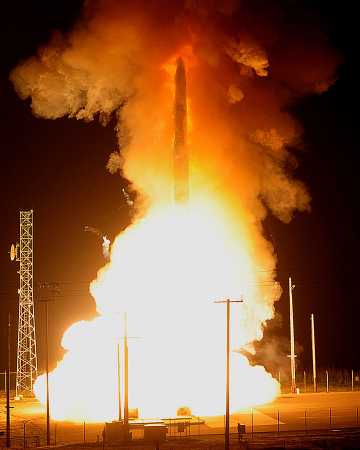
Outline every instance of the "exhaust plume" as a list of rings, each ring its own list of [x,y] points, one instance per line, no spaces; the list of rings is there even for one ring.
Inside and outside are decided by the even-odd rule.
[[[202,174],[196,174],[199,166],[214,180],[213,189],[231,193],[230,197],[241,198],[242,207],[249,210],[257,222],[266,215],[265,205],[282,220],[289,221],[295,209],[304,210],[309,209],[309,195],[301,182],[294,180],[285,168],[289,157],[287,146],[296,143],[300,134],[300,127],[285,109],[286,105],[299,95],[324,89],[331,84],[337,60],[318,33],[307,29],[296,34],[284,21],[286,14],[262,2],[216,1],[159,1],[154,2],[136,1],[94,0],[86,2],[83,17],[70,35],[55,34],[48,45],[40,48],[37,55],[25,61],[13,70],[10,77],[19,96],[24,99],[31,98],[31,107],[35,115],[52,119],[67,116],[91,121],[97,116],[106,124],[111,114],[118,111],[119,123],[117,130],[121,155],[112,154],[109,161],[110,171],[118,168],[149,201],[158,201],[170,196],[171,161],[168,150],[173,140],[171,81],[177,58],[181,56],[187,67],[189,107],[193,173],[199,183]],[[158,173],[162,174],[163,182],[153,183]]]
[[[285,108],[301,95],[322,92],[332,84],[338,59],[328,46],[324,37],[305,23],[291,26],[291,13],[275,2],[224,0],[147,1],[143,0],[88,0],[83,15],[72,32],[64,36],[58,34],[34,56],[20,63],[10,75],[17,93],[24,100],[30,98],[33,115],[51,119],[65,116],[88,121],[97,118],[105,125],[115,113],[119,148],[110,155],[107,168],[113,173],[120,170],[136,193],[136,216],[132,225],[114,241],[111,250],[111,262],[101,270],[90,288],[101,317],[74,325],[64,334],[63,345],[69,351],[51,376],[58,391],[71,379],[75,394],[67,400],[53,392],[53,415],[59,418],[97,420],[111,419],[117,416],[114,392],[116,381],[113,353],[109,343],[119,339],[119,327],[113,315],[128,310],[130,334],[144,336],[144,344],[134,344],[131,382],[134,387],[130,399],[134,407],[140,406],[145,415],[170,414],[183,404],[200,414],[223,413],[223,358],[224,322],[211,300],[244,296],[245,301],[240,312],[234,310],[232,348],[253,351],[252,343],[261,339],[266,321],[272,318],[281,290],[275,281],[276,257],[273,247],[264,237],[262,223],[269,212],[288,223],[296,210],[309,211],[310,196],[302,182],[293,178],[295,159],[288,149],[300,142],[301,127]],[[233,379],[242,381],[232,387],[232,409],[263,402],[277,394],[277,384],[261,366],[249,367],[245,357],[237,352],[232,355]],[[191,195],[189,202],[174,205],[174,146],[176,155],[186,147],[180,170],[175,170],[181,179],[186,178]],[[84,377],[93,385],[109,386],[108,392],[92,393],[91,402],[83,392]],[[91,343],[91,359],[79,342]],[[42,396],[43,380],[40,376],[37,383],[37,396]],[[174,97],[179,126],[174,129]],[[84,366],[87,371],[86,377],[76,375]],[[156,373],[149,373],[149,367],[157,367]],[[188,197],[185,188],[180,197]],[[96,359],[97,367],[88,367]],[[167,395],[155,396],[159,390]],[[186,96],[184,71],[186,66]],[[179,358],[185,348],[184,359]]]

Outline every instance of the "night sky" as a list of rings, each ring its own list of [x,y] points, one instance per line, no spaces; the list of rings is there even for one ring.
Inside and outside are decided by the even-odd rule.
[[[0,327],[0,371],[4,370],[6,362],[6,315],[11,312],[13,319],[13,361],[15,365],[18,267],[9,257],[10,244],[18,239],[19,210],[34,209],[35,264],[34,268],[35,282],[60,281],[61,291],[59,297],[50,306],[51,364],[61,355],[60,340],[65,329],[76,320],[92,318],[95,313],[95,305],[88,293],[88,285],[103,264],[100,241],[95,235],[84,232],[84,226],[89,225],[99,229],[112,238],[130,222],[130,211],[120,190],[127,184],[117,175],[110,175],[105,168],[109,154],[116,149],[117,143],[112,124],[104,127],[95,121],[90,123],[67,119],[49,120],[35,118],[31,113],[29,105],[18,98],[8,78],[10,70],[24,58],[34,54],[38,46],[46,43],[54,30],[68,31],[81,11],[82,0],[48,2],[13,2],[2,8],[0,33],[1,37],[0,93],[1,115],[1,167],[0,300],[1,304]],[[319,2],[310,8],[311,2],[289,0],[284,2],[319,24],[344,60],[338,69],[336,82],[325,94],[306,97],[290,107],[304,129],[302,147],[296,151],[299,162],[296,174],[309,188],[312,198],[311,213],[298,213],[288,226],[271,217],[266,220],[265,229],[278,254],[279,276],[284,292],[275,308],[282,318],[271,326],[266,336],[288,337],[288,310],[287,277],[291,275],[294,283],[295,335],[300,348],[299,361],[301,366],[310,368],[310,312],[316,315],[318,364],[324,368],[333,366],[360,369],[356,348],[359,311],[358,262],[360,251],[358,232],[359,201],[357,196],[358,168],[357,128],[355,122],[357,84],[355,66],[357,55],[356,43],[355,6]],[[44,365],[44,306],[35,297],[39,346],[39,367]]]

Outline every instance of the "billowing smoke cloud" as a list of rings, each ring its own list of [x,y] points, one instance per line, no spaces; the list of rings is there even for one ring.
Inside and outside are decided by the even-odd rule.
[[[143,0],[90,0],[85,3],[83,16],[72,32],[65,36],[56,34],[48,44],[39,50],[37,55],[21,63],[11,72],[11,79],[19,96],[24,99],[30,98],[32,111],[37,116],[53,119],[65,116],[86,120],[98,119],[105,124],[116,114],[119,148],[109,156],[108,169],[113,173],[120,170],[138,193],[138,210],[142,213],[150,206],[170,203],[173,195],[173,169],[172,164],[174,75],[176,59],[181,56],[185,63],[187,76],[189,123],[188,143],[191,162],[190,197],[197,200],[210,197],[224,205],[242,240],[248,243],[248,251],[260,273],[255,277],[258,282],[268,280],[276,265],[274,250],[262,235],[262,222],[269,210],[283,222],[289,222],[295,210],[304,211],[309,209],[310,196],[303,184],[291,175],[297,163],[287,148],[298,144],[302,129],[286,108],[300,96],[312,93],[321,93],[332,84],[338,59],[329,48],[324,37],[279,8],[276,2],[222,0],[147,1]],[[281,293],[276,287],[269,295],[269,284],[266,289],[261,289],[246,307],[246,320],[256,324],[248,336],[242,339],[243,344],[262,338],[262,326],[273,314],[273,305]],[[98,299],[98,309],[103,312],[106,308]]]
[[[120,168],[137,189],[156,200],[170,194],[170,187],[153,182],[159,172],[171,176],[171,161],[168,150],[171,146],[172,128],[171,63],[178,54],[186,60],[192,125],[190,141],[192,145],[193,183],[196,183],[197,166],[215,181],[213,188],[231,192],[229,202],[241,198],[242,207],[251,211],[258,221],[265,215],[264,204],[283,221],[290,221],[294,209],[305,210],[309,208],[309,196],[303,184],[293,179],[287,168],[288,155],[287,146],[296,142],[301,131],[298,125],[286,111],[287,104],[299,94],[322,91],[331,84],[337,60],[327,47],[323,37],[311,30],[298,28],[294,31],[286,22],[286,13],[262,2],[195,0],[169,2],[164,0],[151,2],[141,1],[94,0],[86,2],[83,18],[68,36],[55,35],[50,43],[39,50],[38,54],[19,65],[10,76],[21,99],[30,98],[34,115],[54,119],[65,116],[92,121],[96,115],[105,123],[113,112],[119,111],[118,133],[122,159],[113,154],[108,162],[110,170]]]

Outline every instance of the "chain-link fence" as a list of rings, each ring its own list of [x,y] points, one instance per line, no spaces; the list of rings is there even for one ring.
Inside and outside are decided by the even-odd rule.
[[[265,433],[279,434],[292,432],[306,434],[316,431],[341,430],[360,427],[359,407],[343,407],[339,406],[318,408],[314,407],[304,409],[288,404],[281,408],[273,408],[269,406],[259,407],[230,416],[230,433],[238,439],[247,438],[253,438],[260,434]],[[167,430],[167,441],[207,436],[214,438],[223,436],[225,427],[225,417],[199,417],[190,416],[167,419],[164,420]],[[51,445],[78,444],[104,446],[103,437],[104,424],[55,422],[51,421]],[[42,446],[46,445],[46,424],[44,419],[24,420],[14,418],[11,423],[11,446],[24,448]],[[144,439],[144,430],[140,423],[129,422],[133,441]],[[0,423],[0,447],[4,447],[6,440],[6,422],[2,419]]]
[[[329,407],[331,408],[312,408],[301,410],[284,409],[258,408],[247,412],[231,415],[230,420],[230,433],[251,434],[268,432],[275,433],[297,431],[301,431],[305,433],[312,430],[322,430],[340,428],[359,427],[359,407],[345,408]],[[215,434],[223,434],[225,425],[225,417],[222,424],[218,419],[213,418],[205,419],[193,417],[191,420],[182,421],[179,419],[167,422],[169,437],[184,437]]]
[[[352,369],[341,369],[335,368],[323,369],[321,368],[317,370],[316,382],[314,386],[313,374],[311,370],[298,370],[296,374],[296,385],[300,392],[303,393],[317,392],[360,391],[360,372]],[[279,371],[276,377],[280,385],[282,394],[291,392],[291,377],[288,371]]]
[[[78,444],[92,444],[96,443],[100,446],[102,442],[104,424],[70,423],[62,422],[60,423],[52,421],[50,427],[51,445]],[[45,420],[36,420],[32,421],[12,421],[10,431],[11,447],[18,447],[25,448],[42,446],[46,446],[46,427]],[[0,448],[6,446],[6,425],[3,421],[0,425]]]

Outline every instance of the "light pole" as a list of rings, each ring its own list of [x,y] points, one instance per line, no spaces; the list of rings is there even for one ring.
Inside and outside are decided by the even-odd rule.
[[[50,410],[49,389],[49,361],[48,340],[48,301],[45,301],[46,321],[46,330],[45,334],[46,346],[46,432],[47,446],[50,446]]]
[[[230,303],[242,303],[244,300],[233,300],[227,299],[223,301],[215,301],[214,303],[226,303],[226,404],[225,427],[225,450],[229,450],[230,442],[230,381]]]
[[[315,333],[314,318],[314,314],[311,314],[311,327],[312,347],[312,352],[313,372],[313,378],[314,392],[317,392],[316,370],[316,356],[315,337]]]
[[[120,368],[121,370],[120,363],[120,343],[118,343],[116,344],[117,352],[117,368],[118,388],[118,417],[119,423],[122,419],[121,404],[121,377]]]
[[[49,352],[48,333],[49,329],[48,322],[48,301],[53,301],[56,299],[53,297],[58,297],[60,293],[59,283],[44,282],[39,285],[39,289],[47,289],[52,298],[42,298],[40,301],[45,303],[45,344],[46,350],[45,354],[46,374],[46,438],[47,446],[50,446],[50,403],[49,380]]]
[[[129,437],[129,427],[128,422],[129,418],[128,397],[128,347],[127,324],[127,312],[124,315],[124,422],[125,440],[127,441]]]
[[[11,354],[11,317],[10,312],[8,315],[8,333],[7,340],[8,352],[8,356],[6,376],[6,447],[11,448],[11,438],[10,415],[10,376]]]
[[[295,357],[296,359],[295,350],[294,330],[293,307],[293,301],[292,292],[295,287],[292,283],[291,277],[289,277],[289,296],[290,324],[290,330],[291,352],[290,356],[291,368],[291,391],[292,393],[296,393],[296,384],[295,363]]]
[[[122,421],[124,434],[124,441],[130,440],[131,438],[129,431],[129,408],[128,401],[129,381],[128,358],[129,360],[128,343],[128,339],[138,339],[138,337],[134,337],[128,336],[127,322],[127,312],[124,312],[124,334],[123,338],[124,342],[123,349],[123,393],[124,397],[123,406],[123,416],[122,414],[121,391],[120,351],[120,343],[117,344],[117,367],[118,389],[117,396],[118,394],[118,414],[119,422]]]

